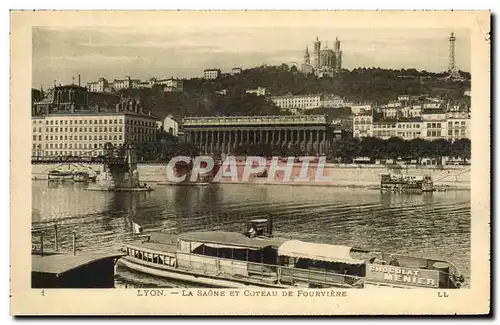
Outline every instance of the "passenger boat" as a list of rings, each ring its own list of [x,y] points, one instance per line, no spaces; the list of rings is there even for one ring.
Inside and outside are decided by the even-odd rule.
[[[431,192],[434,190],[433,186],[433,182],[430,176],[413,175],[409,175],[396,173],[387,173],[381,174],[381,178],[380,189],[383,191],[410,192],[411,193]]]
[[[275,288],[355,288],[378,287],[413,288],[460,288],[463,278],[451,262],[429,258],[413,257],[345,246],[315,243],[272,237],[272,218],[252,220],[244,225],[244,232],[206,231],[184,233],[177,236],[160,233],[152,233],[125,245],[123,249],[125,255],[118,260],[118,265],[136,271],[176,281],[207,287],[235,288],[253,286]]]

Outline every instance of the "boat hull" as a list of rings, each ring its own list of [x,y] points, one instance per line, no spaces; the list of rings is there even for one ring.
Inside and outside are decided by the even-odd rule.
[[[143,265],[137,263],[127,257],[123,257],[119,259],[117,264],[121,266],[137,272],[185,283],[201,285],[209,287],[224,288],[242,288],[257,287],[280,288],[290,288],[291,286],[268,284],[270,285],[251,283],[246,281],[236,280],[226,280],[205,275],[193,274],[179,270],[173,267],[169,268],[165,267],[163,268],[159,268],[151,266]]]

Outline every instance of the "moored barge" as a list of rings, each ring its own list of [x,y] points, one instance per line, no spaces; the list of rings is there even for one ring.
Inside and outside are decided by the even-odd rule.
[[[453,263],[438,259],[414,257],[337,245],[322,244],[272,237],[272,219],[257,219],[245,224],[244,232],[206,231],[184,233],[177,236],[159,233],[152,233],[125,245],[124,252],[125,256],[119,259],[118,264],[124,267],[138,272],[182,282],[209,287],[235,288],[252,286],[274,288],[355,288],[378,287],[413,288],[458,288],[462,285],[463,277]]]
[[[433,192],[434,190],[432,178],[429,176],[398,174],[400,173],[387,173],[381,174],[380,189],[383,191],[388,191],[399,192],[412,193]]]

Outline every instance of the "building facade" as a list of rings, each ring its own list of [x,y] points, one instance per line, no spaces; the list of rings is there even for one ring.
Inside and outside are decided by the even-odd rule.
[[[256,89],[249,89],[244,92],[247,94],[254,94],[258,96],[265,96],[266,94],[266,88],[264,87],[259,87]]]
[[[269,98],[275,105],[279,107],[283,110],[287,110],[298,109],[304,111],[310,110],[316,108],[321,107],[321,99],[322,101],[321,95],[298,95],[296,96],[290,95],[286,96],[273,96]]]
[[[158,84],[163,86],[163,90],[166,92],[182,92],[183,90],[183,82],[181,79],[173,78],[169,78],[167,79],[160,79],[156,80],[155,84]]]
[[[364,115],[372,111],[372,104],[350,104],[351,112],[354,115]]]
[[[92,82],[88,82],[86,85],[87,90],[90,92],[110,92],[112,89],[107,79],[106,79],[102,77],[96,81]]]
[[[103,147],[108,142],[118,147],[126,143],[137,143],[153,141],[156,133],[156,118],[149,115],[130,112],[102,112],[97,114],[93,113],[55,114],[33,117],[32,122],[33,133],[32,156],[43,157],[70,156],[97,156],[103,154]]]
[[[179,128],[179,124],[175,118],[171,115],[168,115],[163,121],[163,126],[162,124],[163,130],[163,131],[168,133],[174,136],[178,136]]]
[[[397,122],[393,121],[379,121],[373,123],[373,136],[379,138],[384,139],[388,139],[392,137],[396,137],[397,135]]]
[[[313,49],[313,59],[311,64],[311,61],[309,51],[307,45],[304,56],[304,61],[301,65],[301,71],[304,73],[313,73],[320,77],[327,76],[331,76],[337,73],[340,73],[342,68],[342,52],[340,49],[340,41],[336,38],[333,49],[329,49],[326,43],[324,48],[322,48],[322,43],[317,36]]]
[[[310,115],[308,116],[247,116],[203,117],[188,117],[183,119],[183,130],[186,141],[198,147],[202,153],[210,154],[212,153],[231,154],[240,146],[256,144],[265,144],[286,147],[297,145],[303,149],[320,154],[325,153],[331,144],[333,132],[325,115]]]
[[[234,67],[236,68],[232,68],[231,73],[231,75],[235,75],[240,74],[242,73],[243,69],[238,67]]]
[[[373,135],[373,119],[372,115],[357,115],[353,117],[353,137],[358,138],[368,137],[372,137]]]
[[[221,70],[219,69],[205,69],[204,72],[204,78],[209,80],[216,79],[221,75]]]
[[[417,119],[417,120],[398,121],[396,124],[397,131],[396,136],[401,138],[405,140],[409,140],[417,138],[425,138],[424,133],[423,122]]]

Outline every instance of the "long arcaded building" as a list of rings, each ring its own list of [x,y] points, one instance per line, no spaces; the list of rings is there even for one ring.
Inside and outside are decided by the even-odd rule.
[[[199,147],[202,152],[208,154],[213,153],[232,154],[239,146],[255,144],[270,144],[285,147],[296,145],[313,153],[322,154],[329,148],[333,135],[333,131],[325,115],[305,115],[303,116],[228,116],[206,117],[186,117],[183,121],[183,129],[186,141]]]

